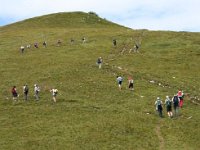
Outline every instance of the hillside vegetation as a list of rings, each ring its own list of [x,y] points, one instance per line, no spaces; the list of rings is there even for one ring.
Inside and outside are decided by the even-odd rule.
[[[99,17],[94,13],[72,12],[74,13],[62,13],[54,14],[33,18],[20,22],[5,26],[0,28],[0,68],[1,86],[0,111],[1,115],[0,120],[0,149],[30,150],[33,149],[69,149],[73,150],[80,149],[91,150],[95,149],[104,150],[112,149],[117,150],[137,150],[147,149],[154,150],[158,149],[171,150],[195,150],[199,149],[200,127],[199,129],[200,119],[199,107],[200,89],[200,71],[199,67],[200,61],[200,33],[138,30],[133,30],[108,21]],[[172,119],[168,118],[164,107],[164,118],[159,118],[154,105],[157,96],[161,97],[164,103],[166,95],[173,96],[179,89],[183,90],[186,95],[184,101],[184,105],[180,112],[180,116]],[[22,87],[26,82],[30,88],[29,99],[26,103],[23,99]],[[33,90],[33,84],[38,84],[41,88],[40,97],[40,101],[35,101]],[[15,84],[20,95],[18,102],[13,102],[11,93],[11,89]],[[129,75],[133,76],[135,89],[132,91],[127,90],[127,78]],[[57,103],[53,103],[51,94],[49,90],[54,87],[58,89]],[[117,75],[124,76],[124,81],[122,87],[122,91],[118,91],[118,86],[116,80]],[[133,48],[135,43],[140,44],[139,53],[129,53],[130,48]],[[97,68],[96,60],[101,56],[104,62],[101,70]],[[25,49],[23,55],[19,49],[21,45],[25,45],[32,44],[31,49]],[[117,47],[113,47],[112,42],[113,39],[117,39]],[[40,43],[38,50],[32,46],[36,42]],[[42,41],[47,41],[47,48],[42,47]],[[58,47],[57,40],[61,40],[62,44]],[[86,37],[86,42],[82,43],[82,37]],[[74,44],[70,43],[70,39],[74,39]]]

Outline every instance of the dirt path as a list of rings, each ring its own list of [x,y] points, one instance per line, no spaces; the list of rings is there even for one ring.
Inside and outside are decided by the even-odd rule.
[[[155,130],[157,137],[158,135],[159,143],[159,150],[163,150],[164,148],[165,142],[164,144],[164,139],[161,133],[162,120],[160,121],[159,122],[156,127]]]

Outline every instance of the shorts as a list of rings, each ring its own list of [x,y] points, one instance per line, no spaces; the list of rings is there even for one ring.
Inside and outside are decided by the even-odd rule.
[[[130,83],[129,86],[129,88],[133,88],[133,83]]]
[[[166,106],[167,112],[171,112],[172,111],[172,107],[171,106],[167,106],[167,108]]]
[[[119,81],[118,84],[121,85],[122,83],[122,81]]]

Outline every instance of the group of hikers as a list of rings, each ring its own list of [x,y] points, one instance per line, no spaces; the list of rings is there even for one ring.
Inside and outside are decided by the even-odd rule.
[[[33,88],[35,100],[38,101],[39,99],[40,87],[36,84],[34,84],[34,88]],[[26,101],[28,100],[29,88],[27,84],[24,84],[23,89],[22,87],[24,99]],[[19,97],[19,96],[16,86],[13,86],[11,91],[13,98],[14,101],[17,101]],[[58,90],[54,88],[50,89],[50,91],[52,94],[53,101],[56,102],[56,97],[58,93]]]
[[[134,77],[128,76],[128,89],[132,91],[134,90],[134,82],[133,78]],[[118,84],[118,87],[121,92],[122,89],[122,83],[124,79],[122,79],[124,78],[120,76],[116,76],[116,80]]]
[[[169,97],[170,96],[166,96],[165,102],[164,105],[166,106],[166,110],[169,118],[172,118],[173,116],[177,117],[179,114],[179,108],[182,108],[183,106],[183,101],[184,95],[183,91],[179,90],[177,94],[174,94],[174,95],[171,100]],[[163,103],[161,99],[159,98],[161,97],[157,97],[156,102],[155,100],[156,110],[161,118],[162,116],[163,118]],[[172,106],[173,106],[174,111],[174,115],[172,111]]]
[[[21,53],[24,53],[25,49],[30,49],[31,48],[31,44],[27,44],[26,47],[23,45],[20,46],[20,49]],[[56,43],[57,46],[61,46],[62,44],[62,40],[58,39]],[[39,48],[39,44],[40,43],[36,42],[33,44],[34,48]],[[43,41],[42,44],[42,45],[45,49],[47,46],[47,41]],[[81,39],[82,43],[84,44],[86,42],[86,38],[84,37],[82,38]],[[70,40],[71,45],[72,43],[73,45],[75,41],[72,37]]]

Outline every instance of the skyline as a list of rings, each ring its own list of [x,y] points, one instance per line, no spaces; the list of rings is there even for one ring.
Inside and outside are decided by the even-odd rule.
[[[59,0],[55,1],[43,0],[33,0],[35,1],[27,0],[20,0],[16,1],[12,0],[8,0],[6,1],[0,0],[0,26],[2,26],[20,21],[38,16],[41,16],[54,13],[65,12],[72,12],[76,11],[91,12],[91,11],[97,13],[101,17],[118,24],[134,29],[162,30],[179,31],[200,32],[200,20],[198,14],[200,14],[200,8],[199,10],[200,1],[196,0],[192,0],[188,1],[184,0],[150,0],[140,0],[142,1],[134,0],[125,0],[121,1],[107,0],[96,1],[90,0],[76,0],[72,1],[68,0]]]

